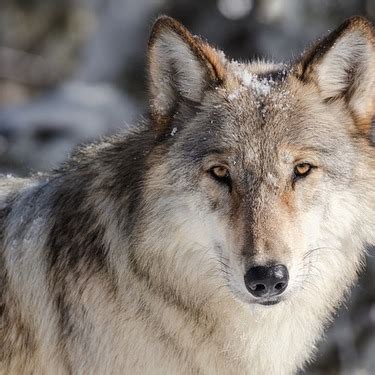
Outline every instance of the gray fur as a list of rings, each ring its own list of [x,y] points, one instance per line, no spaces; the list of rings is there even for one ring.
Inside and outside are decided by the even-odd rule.
[[[130,134],[119,135],[79,149],[63,167],[46,176],[27,180],[8,178],[1,181],[0,236],[0,373],[31,373],[238,374],[275,374],[296,372],[309,360],[325,326],[355,280],[363,259],[365,244],[375,243],[375,153],[368,134],[364,134],[350,110],[350,97],[322,98],[314,80],[315,68],[302,61],[286,67],[263,63],[242,64],[231,63],[190,35],[181,25],[168,18],[161,18],[156,25],[150,41],[150,59],[163,53],[153,54],[153,48],[165,48],[165,42],[172,34],[175,62],[169,62],[167,93],[155,91],[161,76],[158,64],[151,61],[151,78],[158,72],[151,94],[151,117]],[[244,287],[243,276],[249,265],[283,262],[290,268],[291,282],[277,306],[258,305]],[[203,70],[195,75],[205,77],[204,86],[185,87],[182,95],[174,86],[188,85],[189,72],[183,72],[183,53],[194,59],[190,67]],[[230,170],[231,181],[225,186],[209,174],[211,165],[224,165]],[[301,161],[315,163],[316,167],[306,179],[300,180],[293,175],[294,164]],[[345,27],[367,27],[366,21],[356,19]],[[309,56],[309,64],[321,64]],[[168,107],[163,108],[164,93]],[[370,71],[368,79],[375,78]]]

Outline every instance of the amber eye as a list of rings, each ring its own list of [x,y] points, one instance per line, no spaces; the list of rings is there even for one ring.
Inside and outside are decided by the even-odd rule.
[[[224,183],[229,185],[230,183],[230,176],[229,171],[226,167],[222,166],[215,166],[210,169],[209,172],[212,177],[219,182]]]
[[[297,165],[296,165],[294,169],[294,173],[295,177],[299,178],[300,177],[304,177],[308,175],[311,171],[313,167],[311,164],[307,163],[301,163]]]

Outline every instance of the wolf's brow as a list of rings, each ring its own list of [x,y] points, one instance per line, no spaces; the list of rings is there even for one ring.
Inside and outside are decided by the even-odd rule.
[[[318,146],[305,146],[301,143],[302,144],[298,143],[299,144],[291,144],[291,146],[297,149],[299,153],[300,152],[306,154],[310,152],[312,153],[323,154],[328,154],[332,152],[332,149],[328,148],[329,147],[324,147],[320,145]]]

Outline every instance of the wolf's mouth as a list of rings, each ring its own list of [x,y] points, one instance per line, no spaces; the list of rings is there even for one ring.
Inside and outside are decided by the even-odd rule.
[[[260,302],[257,302],[260,304],[265,306],[269,306],[277,304],[282,300],[280,299],[275,299],[271,300],[268,300]]]

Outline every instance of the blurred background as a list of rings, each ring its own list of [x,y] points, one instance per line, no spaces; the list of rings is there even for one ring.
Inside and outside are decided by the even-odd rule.
[[[0,173],[24,176],[56,167],[68,156],[74,146],[136,125],[136,118],[147,112],[147,91],[145,75],[145,61],[148,36],[153,20],[162,13],[177,18],[196,34],[200,35],[225,51],[228,56],[235,59],[249,59],[260,57],[281,61],[297,57],[308,44],[334,28],[348,16],[363,15],[375,21],[375,0],[144,0],[0,0]],[[375,374],[375,249],[369,249],[367,272],[363,276],[348,303],[339,311],[338,318],[319,347],[318,360],[306,370],[305,374]]]

